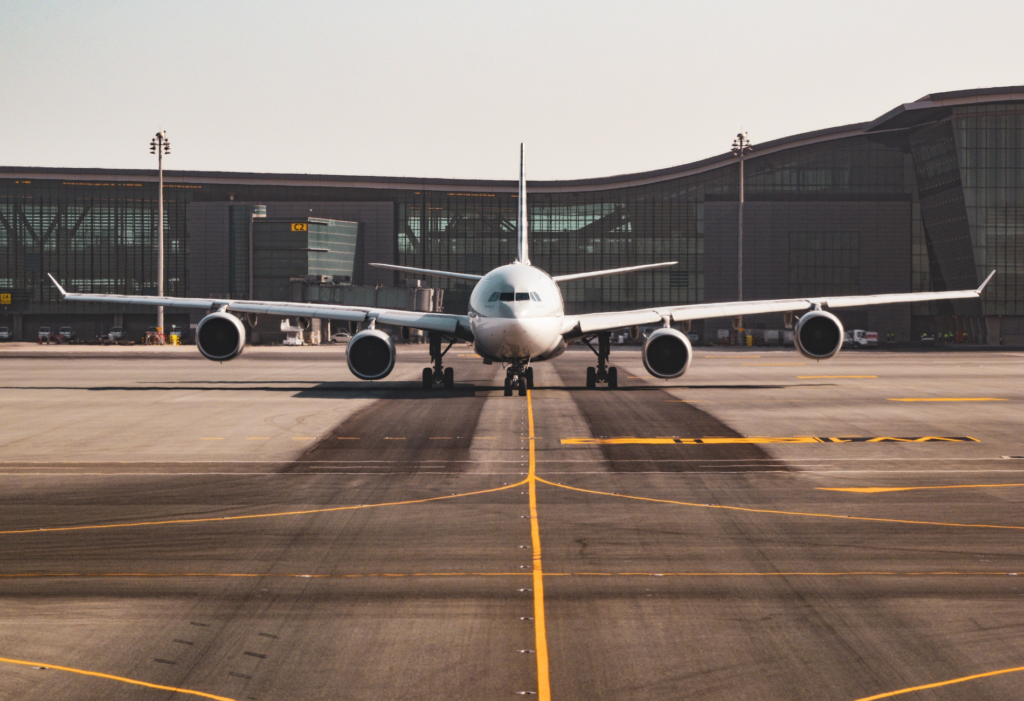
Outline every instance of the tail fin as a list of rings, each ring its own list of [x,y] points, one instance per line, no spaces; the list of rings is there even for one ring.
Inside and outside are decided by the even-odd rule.
[[[526,187],[524,169],[524,147],[521,143],[520,175],[519,186],[519,208],[517,220],[518,225],[517,242],[517,257],[516,262],[521,264],[530,265],[528,249],[528,214],[526,198]]]

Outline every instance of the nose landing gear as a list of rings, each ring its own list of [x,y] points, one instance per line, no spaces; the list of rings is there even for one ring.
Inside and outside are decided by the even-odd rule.
[[[452,338],[446,348],[442,352],[441,345],[443,339],[441,334],[437,332],[429,332],[429,345],[430,357],[433,364],[433,368],[424,368],[422,375],[422,389],[431,389],[435,383],[442,383],[445,389],[452,389],[454,382],[454,372],[452,367],[444,368],[442,362],[443,357],[453,345],[456,339]]]
[[[512,396],[514,389],[518,389],[519,396],[526,396],[527,390],[533,388],[533,367],[526,367],[521,363],[515,363],[508,367],[504,385],[504,396]]]
[[[594,389],[598,383],[607,383],[609,389],[617,389],[617,368],[608,366],[608,361],[610,354],[610,332],[601,332],[596,335],[598,340],[598,348],[594,349],[591,343],[593,337],[585,338],[584,341],[598,357],[597,367],[587,367],[586,385],[588,389]]]

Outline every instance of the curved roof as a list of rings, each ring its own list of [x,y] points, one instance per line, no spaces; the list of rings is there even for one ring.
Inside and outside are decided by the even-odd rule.
[[[397,177],[256,173],[164,170],[165,183],[210,184],[244,186],[338,187],[383,190],[400,190],[457,191],[479,193],[515,193],[518,189],[517,181]],[[759,144],[747,159],[814,144],[858,136],[906,129],[946,117],[954,106],[1015,101],[1024,101],[1024,86],[1009,86],[928,94],[914,102],[898,106],[873,121],[813,131]],[[576,180],[530,181],[530,192],[538,193],[587,192],[613,190],[662,182],[705,172],[730,165],[738,159],[730,153],[725,153],[692,163],[639,173]],[[11,178],[62,179],[73,178],[79,181],[135,182],[156,182],[157,176],[153,170],[19,167],[0,166],[0,176]]]

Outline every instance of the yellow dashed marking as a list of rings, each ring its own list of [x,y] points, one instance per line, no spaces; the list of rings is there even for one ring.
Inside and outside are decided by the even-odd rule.
[[[1007,401],[1007,399],[1001,398],[994,398],[977,397],[973,398],[889,398],[888,401],[915,402],[971,402],[994,401]]]
[[[385,437],[382,439],[387,440],[406,440],[406,437]]]
[[[756,436],[752,437],[713,437],[693,438],[661,437],[567,438],[561,439],[562,445],[710,445],[733,444],[834,444],[857,443],[893,443],[958,442],[981,442],[975,438],[967,436],[961,437],[940,437],[936,436],[914,437],[863,437],[857,436],[835,437],[802,436],[792,437],[777,437]]]
[[[481,356],[477,354],[470,353],[468,354],[457,354],[457,357],[471,357],[480,358]]]
[[[202,437],[201,440],[223,440],[223,437]]]

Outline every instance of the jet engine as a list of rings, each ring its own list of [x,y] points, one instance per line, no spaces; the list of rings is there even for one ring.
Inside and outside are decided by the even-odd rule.
[[[692,348],[688,338],[678,330],[671,328],[661,328],[652,332],[642,347],[642,358],[645,367],[650,374],[661,379],[668,379],[678,377],[685,373],[692,359]]]
[[[208,315],[199,322],[196,329],[196,344],[201,353],[207,358],[214,361],[224,361],[232,359],[241,354],[245,346],[246,338],[245,331],[241,321],[235,316],[229,313],[217,312]]]
[[[396,354],[395,345],[387,334],[375,329],[367,329],[358,333],[350,339],[347,345],[346,356],[349,369],[357,377],[364,380],[376,380],[385,378],[394,369]]]
[[[798,320],[794,332],[794,341],[797,348],[802,355],[808,358],[819,360],[829,359],[837,354],[842,346],[844,335],[844,329],[840,319],[828,312],[816,310],[805,314]]]

